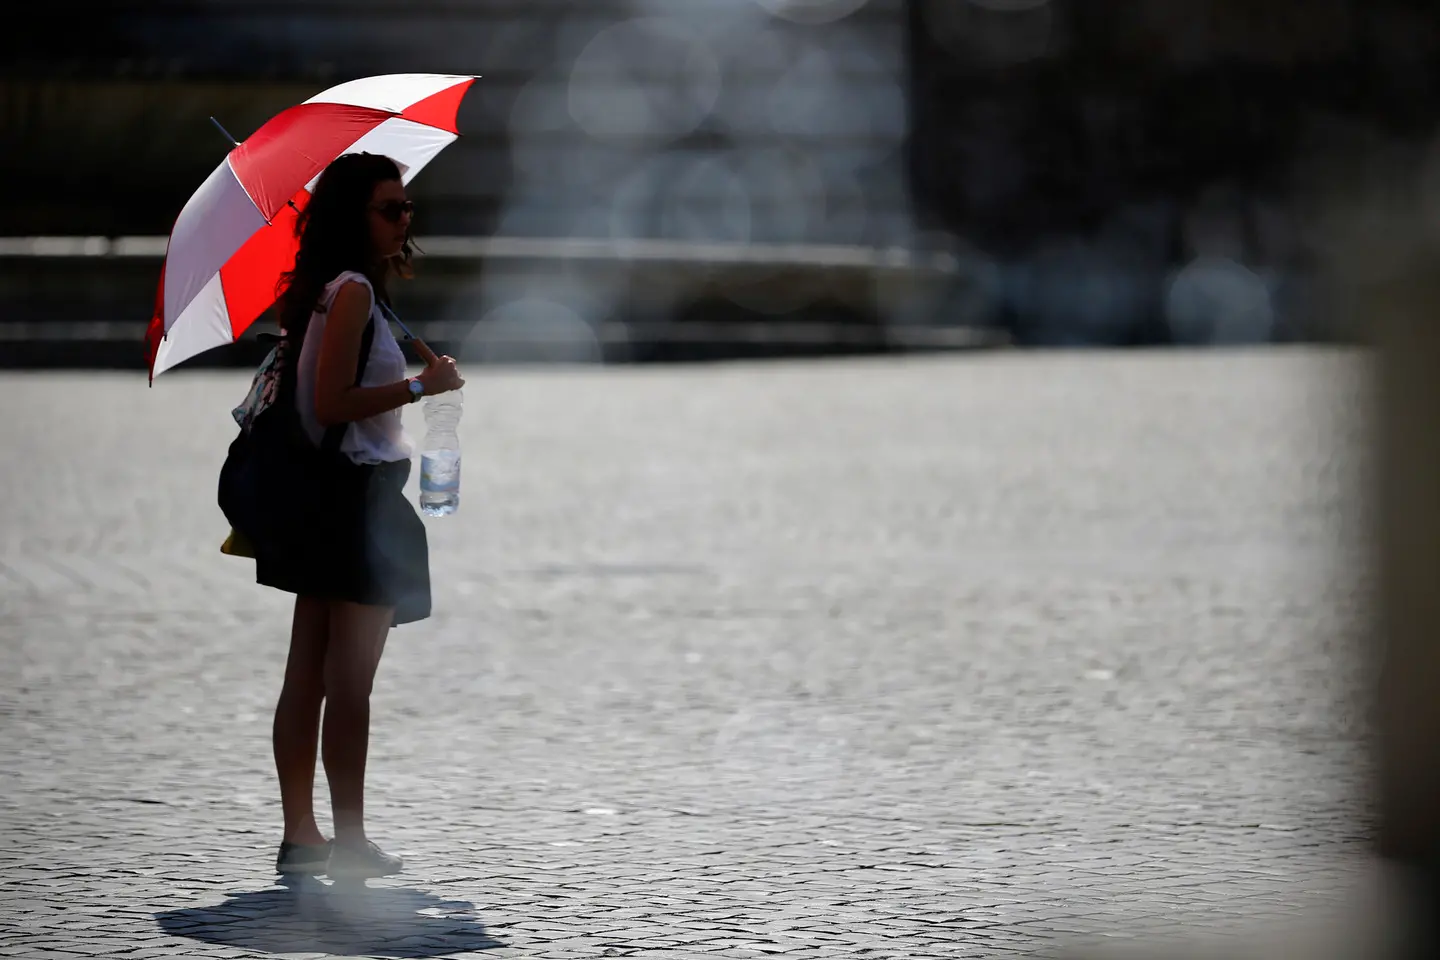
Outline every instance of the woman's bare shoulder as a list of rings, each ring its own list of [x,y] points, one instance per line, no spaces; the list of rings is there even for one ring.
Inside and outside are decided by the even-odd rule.
[[[339,317],[342,323],[348,322],[358,325],[368,318],[374,302],[373,290],[368,282],[362,278],[345,280],[335,291],[331,305],[330,313],[333,319]]]
[[[335,291],[333,302],[337,307],[341,305],[370,304],[374,298],[374,290],[368,279],[359,274],[354,274],[341,280]]]

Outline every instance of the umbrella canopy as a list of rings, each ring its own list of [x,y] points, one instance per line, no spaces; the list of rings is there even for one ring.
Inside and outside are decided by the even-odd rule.
[[[458,136],[456,121],[459,105],[475,76],[394,73],[342,83],[276,115],[228,154],[184,206],[170,234],[153,316],[146,337],[151,378],[209,349],[234,342],[275,300],[279,277],[292,267],[298,245],[294,225],[322,171],[336,158],[351,151],[384,154],[398,163],[406,183]]]

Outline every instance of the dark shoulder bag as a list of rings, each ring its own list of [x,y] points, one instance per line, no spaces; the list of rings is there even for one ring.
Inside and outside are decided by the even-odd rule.
[[[303,511],[311,507],[305,499],[312,494],[317,500],[342,499],[356,472],[354,464],[339,449],[350,424],[335,424],[326,429],[318,448],[311,443],[300,422],[295,400],[300,341],[288,341],[275,400],[256,416],[248,431],[242,429],[232,442],[220,472],[217,494],[220,509],[235,530],[249,540],[253,550],[261,550],[273,531],[293,528],[296,517],[295,504]],[[361,385],[375,334],[373,316],[363,332],[354,385]]]

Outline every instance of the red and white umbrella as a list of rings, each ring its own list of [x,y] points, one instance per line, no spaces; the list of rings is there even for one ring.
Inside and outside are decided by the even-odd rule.
[[[456,117],[462,99],[476,76],[395,73],[342,83],[278,114],[232,150],[184,206],[170,234],[155,309],[146,337],[151,378],[211,348],[232,343],[275,301],[278,278],[293,266],[297,243],[293,226],[322,170],[337,157],[350,152],[382,153],[397,162],[406,183],[458,136]]]

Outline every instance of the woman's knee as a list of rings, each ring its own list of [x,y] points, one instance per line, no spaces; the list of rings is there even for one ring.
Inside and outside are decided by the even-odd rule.
[[[374,667],[348,660],[342,656],[333,656],[327,661],[324,677],[326,695],[332,707],[360,706],[367,703],[372,692],[375,672]]]
[[[324,700],[327,690],[327,681],[323,664],[299,667],[292,663],[285,672],[281,692],[282,697],[299,697],[308,700]]]
[[[330,636],[325,658],[325,675],[327,694],[330,698],[367,699],[373,687],[373,682],[393,611],[385,608],[349,603],[334,603],[330,612]]]

